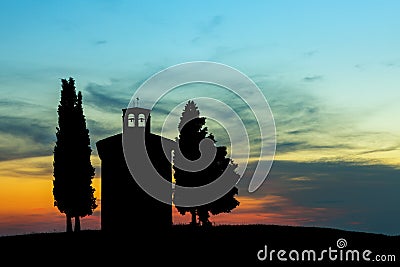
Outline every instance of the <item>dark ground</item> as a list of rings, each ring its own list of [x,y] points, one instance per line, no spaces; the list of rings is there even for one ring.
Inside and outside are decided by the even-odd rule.
[[[400,236],[390,236],[325,228],[279,226],[267,225],[216,226],[206,229],[182,225],[174,226],[168,231],[151,231],[140,229],[136,231],[107,234],[98,230],[88,230],[77,233],[50,233],[10,236],[0,237],[0,255],[3,262],[10,262],[0,266],[40,265],[65,266],[69,263],[79,266],[89,264],[99,264],[103,266],[179,266],[266,266],[299,265],[304,266],[339,265],[354,266],[352,265],[400,266]],[[324,260],[318,261],[301,260],[301,254],[303,250],[315,250],[317,259],[321,254],[322,250],[330,248],[343,251],[343,260],[347,250],[358,250],[360,254],[360,261],[340,260],[338,251],[338,260],[331,261],[328,254],[324,253]],[[272,261],[268,258],[263,261],[258,260],[257,252],[266,246],[268,251],[275,250]],[[387,256],[394,255],[396,262],[377,262],[374,257],[379,254]],[[296,249],[300,254],[300,260],[296,262],[289,259],[289,251]],[[280,250],[286,250],[286,262],[279,261],[276,254]],[[373,252],[369,257],[371,261],[367,262],[362,259],[362,252],[367,249]],[[347,246],[341,249],[336,246],[339,238],[344,238],[347,242]]]

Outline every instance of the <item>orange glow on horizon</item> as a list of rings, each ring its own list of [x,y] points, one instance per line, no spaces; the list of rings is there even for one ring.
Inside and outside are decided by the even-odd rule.
[[[0,210],[0,235],[29,233],[36,232],[65,231],[65,215],[60,213],[53,204],[54,200],[52,193],[53,184],[52,167],[52,157],[48,156],[0,162]],[[225,213],[210,216],[210,220],[214,225],[229,224],[266,224],[289,225],[302,225],[322,220],[330,216],[335,216],[336,212],[331,210],[327,211],[323,208],[310,208],[297,205],[289,199],[277,194],[269,194],[263,197],[239,196],[240,205],[230,213]],[[92,180],[98,205],[93,215],[82,218],[82,229],[100,229],[101,199],[101,184],[100,173],[96,170],[96,177]],[[183,216],[178,213],[175,207],[172,207],[173,224],[190,224],[190,213]],[[93,166],[100,166],[97,158],[93,157]],[[33,171],[31,175],[26,174]]]
[[[280,196],[274,195],[269,195],[262,198],[241,197],[237,197],[238,201],[240,201],[240,205],[229,213],[223,213],[216,215],[211,215],[209,219],[214,225],[233,224],[237,225],[244,224],[260,224],[283,225],[299,226],[305,223],[310,223],[321,217],[326,217],[328,211],[324,208],[311,208],[294,205],[290,200]],[[173,224],[189,224],[192,218],[188,212],[183,217],[174,206],[173,209]],[[331,216],[334,216],[338,212],[330,210]]]
[[[0,162],[0,235],[19,234],[34,232],[64,231],[65,227],[65,215],[60,213],[58,209],[53,205],[54,201],[52,191],[53,187],[52,164],[52,157],[37,157],[35,158],[29,158]],[[98,201],[98,205],[93,215],[84,217],[81,221],[82,229],[100,229],[100,198],[101,194],[100,183],[100,179],[96,178],[92,180],[95,191],[95,196]]]

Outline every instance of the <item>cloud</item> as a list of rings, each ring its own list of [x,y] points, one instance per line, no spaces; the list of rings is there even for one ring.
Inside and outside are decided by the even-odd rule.
[[[294,135],[305,134],[312,132],[312,129],[308,128],[310,129],[303,129],[295,130],[287,131],[286,133],[290,135]]]
[[[323,79],[323,76],[319,75],[315,75],[311,76],[307,76],[303,78],[303,81],[308,82],[312,82],[319,81]]]
[[[52,107],[46,106],[33,102],[30,100],[15,98],[16,99],[5,98],[0,100],[0,112],[6,116],[13,117],[21,117],[26,118],[28,113],[30,118],[37,119],[35,118],[40,118],[41,121],[49,121],[54,119],[57,115],[57,108],[58,102]]]
[[[211,21],[209,23],[209,27],[214,28],[220,25],[223,21],[223,16],[219,15],[215,15],[217,16],[212,17]]]
[[[260,224],[283,225],[301,226],[313,222],[318,221],[318,219],[327,218],[335,216],[336,214],[321,208],[312,208],[300,206],[295,204],[289,199],[280,195],[269,194],[265,196],[257,198],[254,198],[246,196],[236,196],[241,205],[227,214],[225,212],[210,218],[213,223],[217,224]],[[190,220],[189,216],[181,216],[173,207],[173,220],[175,224],[184,223],[188,223]]]
[[[112,135],[117,133],[121,131],[121,127],[114,127],[114,125],[108,125],[103,123],[96,120],[91,119],[87,119],[87,127],[89,130],[91,136],[100,136],[104,137]]]
[[[322,99],[301,88],[287,86],[264,80],[259,83],[260,88],[268,88],[264,93],[267,99],[274,117],[277,135],[277,157],[280,159],[306,161],[304,160],[317,161],[325,160],[363,161],[378,162],[388,164],[399,164],[398,136],[387,132],[376,130],[366,130],[359,127],[368,116],[364,114],[355,114],[351,117],[346,109],[333,109]]]
[[[396,145],[394,146],[393,146],[377,149],[365,151],[364,151],[359,154],[369,154],[379,152],[386,152],[400,150],[400,145]]]
[[[276,149],[278,153],[289,152],[295,152],[298,150],[311,150],[330,149],[352,149],[355,147],[349,144],[337,144],[339,143],[331,144],[319,145],[304,141],[298,141],[296,142],[278,142],[277,145],[277,149]]]
[[[56,139],[57,115],[57,105],[52,109],[22,100],[15,99],[2,99],[0,102],[0,110],[5,114],[13,114],[0,116],[1,123],[0,126],[0,160],[3,161],[13,159],[26,158],[51,155],[53,151]],[[87,127],[89,131],[93,153],[96,153],[95,142],[116,133],[120,132],[121,126],[121,112],[119,109],[117,114],[107,116],[109,113],[103,111],[95,113],[90,105],[86,106],[86,92],[84,92],[84,104]],[[114,99],[108,100],[101,95],[95,95],[94,99],[103,99],[108,109],[112,108],[108,105],[111,105]]]
[[[42,121],[37,118],[32,118],[29,114],[25,114],[27,115],[23,117],[7,116],[0,116],[0,122],[1,120],[0,128],[0,132],[4,134],[10,134],[17,137],[22,137],[32,139],[35,143],[48,144],[54,140],[55,128],[50,127],[53,126],[46,121]]]
[[[289,180],[294,181],[298,181],[302,182],[307,181],[311,181],[314,179],[307,177],[301,176],[299,177],[294,177],[289,179]]]
[[[115,90],[110,86],[106,86],[93,83],[89,83],[84,89],[85,92],[84,97],[85,104],[96,108],[103,111],[116,113],[120,113],[122,108],[126,107],[129,104],[130,96],[125,98],[120,95],[120,93]]]
[[[304,56],[308,57],[312,57],[316,55],[319,51],[317,50],[311,50],[309,51],[308,51],[304,53]]]
[[[96,46],[100,45],[104,45],[108,43],[106,40],[99,40],[94,43]]]
[[[12,109],[16,111],[17,111],[17,107],[25,109],[30,108],[42,108],[42,106],[34,103],[27,102],[22,100],[14,99],[0,99],[0,108],[3,109]]]
[[[220,15],[215,15],[208,20],[200,24],[199,29],[198,28],[199,35],[191,39],[191,43],[193,44],[197,44],[211,37],[215,38],[215,32],[218,27],[223,23],[224,19],[224,17]]]
[[[295,160],[296,156],[299,161],[332,160],[360,161],[377,160],[377,150],[382,144],[375,148],[371,147],[374,139],[385,140],[385,147],[397,146],[397,142],[393,143],[394,138],[389,139],[380,133],[375,133],[355,130],[356,117],[351,117],[340,110],[332,110],[322,100],[300,88],[285,89],[282,85],[276,87],[268,82],[268,77],[260,82],[260,88],[270,88],[265,93],[267,99],[273,114],[277,133],[277,156],[281,159]],[[189,98],[193,100],[193,96],[216,98],[230,107],[237,113],[244,123],[251,142],[251,154],[256,156],[261,140],[269,141],[265,137],[260,139],[260,133],[254,115],[244,102],[224,89],[209,85],[199,84],[181,86],[164,96],[156,106],[152,114],[152,130],[159,135],[166,115],[170,113],[172,109]],[[207,114],[215,118],[222,118],[223,127],[238,128],[238,122],[214,102],[206,101],[199,106],[201,114]],[[166,137],[174,139],[177,135],[177,126],[182,109],[180,109],[174,115],[171,127],[163,133]],[[208,130],[214,133],[220,144],[224,144],[224,132],[213,126]],[[244,89],[240,92],[243,98],[251,99],[255,97],[254,92]],[[245,145],[243,138],[236,146],[240,147]],[[371,151],[370,155],[364,151]],[[252,107],[257,110],[261,107]]]
[[[392,68],[396,68],[400,67],[400,60],[394,60],[386,62],[383,64],[385,67]]]
[[[121,126],[122,120],[120,116],[115,116],[115,118],[110,118],[111,122],[106,121],[106,122],[100,120],[100,119],[96,118],[96,120],[92,119],[87,119],[87,127],[89,130],[91,145],[92,151],[92,155],[97,155],[97,150],[96,143],[100,140],[119,133],[121,132]],[[117,119],[121,119],[121,121],[117,121]],[[113,123],[115,122],[120,122],[118,123]]]
[[[398,204],[400,200],[400,196],[397,191],[400,186],[400,170],[386,165],[358,163],[336,162],[308,162],[274,161],[271,171],[264,183],[257,191],[251,194],[247,192],[248,177],[239,182],[239,196],[252,198],[265,201],[267,196],[279,196],[291,204],[283,205],[282,214],[290,214],[289,219],[303,218],[301,225],[343,228],[349,230],[366,231],[389,234],[398,234],[400,230],[400,208]],[[300,210],[317,210],[320,212],[304,214],[291,212],[295,206]],[[269,207],[270,203],[266,202],[264,208],[258,210],[257,214],[264,213],[268,214],[272,211]],[[249,219],[257,215],[254,212],[250,211]],[[353,224],[354,220],[360,224]]]
[[[37,156],[29,157],[18,159],[14,159],[0,162],[0,177],[15,178],[28,178],[49,179],[49,177],[52,177],[53,171],[53,166],[52,164],[53,160],[52,156],[47,155],[45,156]]]
[[[13,159],[48,155],[52,153],[52,146],[54,145],[57,122],[57,104],[52,108],[28,101],[24,99],[13,99],[5,98],[0,101],[0,112],[5,115],[0,115],[0,161]]]
[[[55,137],[55,124],[52,128],[52,124],[45,120],[40,120],[27,113],[26,116],[22,117],[10,116],[0,116],[0,138],[1,143],[0,148],[0,160],[4,160],[36,156],[48,155],[52,153],[52,146],[54,145]]]
[[[277,152],[283,152],[294,151],[305,147],[307,143],[303,141],[299,141],[297,142],[282,142],[277,144],[277,149],[276,147]]]
[[[224,20],[223,16],[219,15],[216,15],[212,17],[206,22],[201,26],[201,29],[203,33],[207,34],[213,31],[222,24]]]
[[[100,84],[92,82],[85,86],[82,91],[83,97],[83,101],[85,108],[85,112],[87,127],[89,130],[93,153],[96,154],[96,148],[95,143],[102,139],[121,132],[122,122],[122,109],[127,107],[132,96],[132,92],[131,92],[125,88],[137,88],[142,81],[139,81],[133,85],[129,85],[126,80],[111,79],[111,84]]]
[[[363,64],[362,64],[358,63],[360,64],[355,64],[354,67],[355,68],[358,70],[364,70],[365,69],[365,65]]]

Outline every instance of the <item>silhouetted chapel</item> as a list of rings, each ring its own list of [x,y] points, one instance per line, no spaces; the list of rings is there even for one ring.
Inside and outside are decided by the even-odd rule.
[[[122,132],[101,140],[96,143],[98,154],[101,160],[101,228],[105,231],[126,231],[133,230],[138,227],[152,229],[159,229],[166,228],[172,225],[172,206],[161,202],[148,195],[136,182],[132,177],[125,161],[122,143]],[[168,181],[172,182],[172,167],[170,161],[164,153],[162,147],[162,142],[174,143],[175,142],[150,132],[151,118],[149,109],[134,107],[133,108],[123,109],[122,122],[128,124],[122,126],[129,131],[129,138],[141,138],[145,135],[145,143],[147,152],[156,170]],[[126,120],[124,116],[128,116]]]

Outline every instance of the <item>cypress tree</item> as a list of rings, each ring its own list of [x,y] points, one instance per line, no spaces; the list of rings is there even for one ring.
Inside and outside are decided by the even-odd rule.
[[[53,185],[54,206],[58,208],[60,212],[66,214],[66,232],[72,232],[72,218],[75,218],[75,231],[80,231],[80,217],[91,215],[97,206],[94,194],[95,189],[92,186],[92,180],[95,174],[95,170],[92,165],[90,157],[92,150],[90,146],[90,142],[89,131],[86,126],[86,119],[83,113],[82,96],[80,91],[76,94],[75,80],[70,77],[68,81],[66,79],[62,79],[61,99],[58,108],[58,125],[56,133],[57,140],[54,148],[53,175],[54,176]]]

